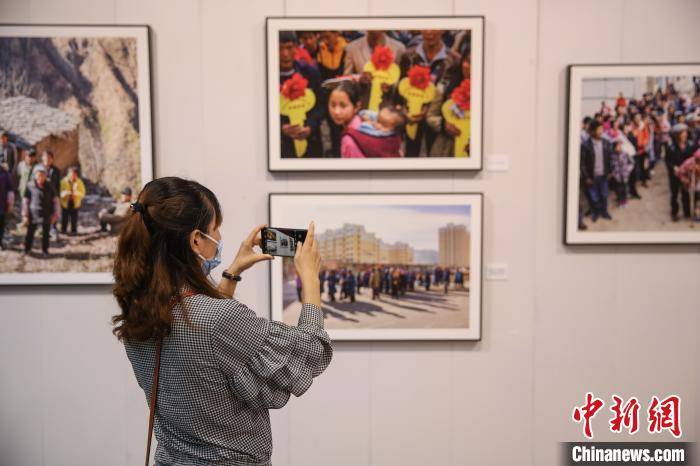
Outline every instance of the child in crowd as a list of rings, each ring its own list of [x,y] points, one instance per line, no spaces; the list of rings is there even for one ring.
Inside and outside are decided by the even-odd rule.
[[[677,175],[686,191],[691,195],[692,200],[690,204],[691,216],[694,221],[700,221],[700,213],[698,213],[697,205],[700,198],[700,148],[694,152],[693,156],[686,159],[676,170]]]
[[[406,117],[402,107],[398,106],[386,105],[381,106],[379,112],[360,111],[360,93],[359,86],[353,80],[345,80],[336,85],[330,93],[328,100],[328,113],[333,123],[343,128],[343,133],[340,145],[340,153],[342,158],[393,157],[401,156],[401,129],[406,125]]]
[[[339,31],[323,31],[318,46],[318,50],[317,54],[319,67],[323,81],[324,80],[335,78],[343,73],[345,54],[345,49],[348,43],[342,36]]]
[[[619,138],[613,142],[613,150],[611,159],[612,169],[611,175],[614,182],[618,206],[624,208],[627,204],[627,200],[629,177],[634,167],[634,163],[625,151],[623,147],[623,143]]]
[[[14,203],[14,186],[8,163],[0,163],[0,250],[5,250],[5,245],[3,241],[6,221],[8,214],[11,214]]]
[[[346,128],[345,135],[351,138],[365,157],[403,157],[401,150],[401,133],[407,122],[407,118],[405,110],[402,106],[386,103],[381,105],[377,113],[365,111],[360,112],[360,117],[362,121],[357,128],[350,127]]]
[[[359,86],[351,80],[344,80],[334,87],[329,94],[328,101],[328,114],[333,124],[343,129],[343,134],[340,138],[340,156],[344,158],[359,158],[364,157],[364,155],[352,138],[344,133],[347,128],[358,128],[362,121],[357,114],[361,106]]]
[[[397,133],[397,129],[402,123],[403,116],[394,108],[387,106],[380,109],[378,113],[368,110],[362,110],[358,113],[362,121],[359,127],[359,131],[365,134],[376,137],[384,137],[393,136]]]

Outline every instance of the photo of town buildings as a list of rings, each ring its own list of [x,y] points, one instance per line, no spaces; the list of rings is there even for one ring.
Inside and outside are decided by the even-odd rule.
[[[326,328],[339,330],[446,329],[466,329],[471,327],[470,296],[474,289],[473,264],[480,259],[475,252],[473,206],[467,203],[458,204],[384,203],[370,196],[367,200],[340,206],[326,201],[320,203],[308,202],[279,210],[281,219],[275,219],[277,210],[273,208],[271,227],[301,228],[313,219],[316,225],[316,238],[322,258],[322,269],[319,275]],[[302,285],[297,276],[292,257],[276,258],[281,276],[279,286],[275,287],[276,278],[273,270],[273,293],[277,293],[282,317],[286,323],[295,324],[299,317]],[[349,196],[337,195],[344,203]],[[476,239],[480,242],[480,227]],[[293,200],[301,196],[289,195]]]

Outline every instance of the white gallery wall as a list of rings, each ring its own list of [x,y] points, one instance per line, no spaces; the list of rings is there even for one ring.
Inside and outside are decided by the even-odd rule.
[[[485,192],[484,263],[508,264],[508,280],[484,282],[482,341],[476,342],[338,342],[333,363],[305,395],[273,414],[274,466],[341,465],[557,465],[559,441],[581,440],[581,427],[569,420],[574,405],[582,404],[587,390],[608,401],[613,393],[640,398],[643,408],[651,395],[681,395],[683,439],[697,441],[700,431],[700,319],[700,246],[568,247],[562,246],[565,140],[566,66],[571,63],[616,63],[700,61],[696,32],[700,13],[699,0],[428,0],[283,0],[248,2],[223,0],[0,0],[0,23],[142,23],[153,26],[153,78],[157,176],[178,175],[196,179],[216,191],[224,207],[225,258],[230,261],[240,240],[255,224],[267,221],[267,192]],[[474,173],[399,173],[269,174],[266,169],[265,16],[485,15],[484,164],[507,155],[509,170]],[[120,343],[110,333],[109,317],[119,311],[107,287],[0,287],[0,466],[131,466],[143,460],[147,422],[146,403]],[[261,315],[269,315],[267,265],[247,271],[238,296]],[[595,419],[596,440],[631,440],[606,432],[607,412]],[[673,440],[669,433],[652,436],[639,432],[634,439]]]

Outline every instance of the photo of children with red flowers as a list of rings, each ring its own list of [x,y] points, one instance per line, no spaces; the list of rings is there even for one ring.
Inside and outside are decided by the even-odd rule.
[[[472,29],[376,29],[356,30],[276,29],[271,34],[268,18],[268,36],[277,42],[277,51],[269,47],[269,53],[277,53],[273,60],[276,76],[268,69],[270,97],[270,168],[295,169],[295,162],[307,169],[341,169],[366,168],[389,169],[471,169],[480,169],[480,96],[477,115],[473,111],[475,94],[480,94],[481,36]],[[478,74],[474,73],[473,61],[475,36],[478,36]],[[306,18],[307,23],[319,20]]]

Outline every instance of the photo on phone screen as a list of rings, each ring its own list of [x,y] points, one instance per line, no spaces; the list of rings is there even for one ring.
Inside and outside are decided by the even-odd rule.
[[[303,229],[279,228],[264,228],[261,232],[261,248],[263,253],[277,256],[294,257],[296,252],[297,243],[305,241],[307,230]]]

